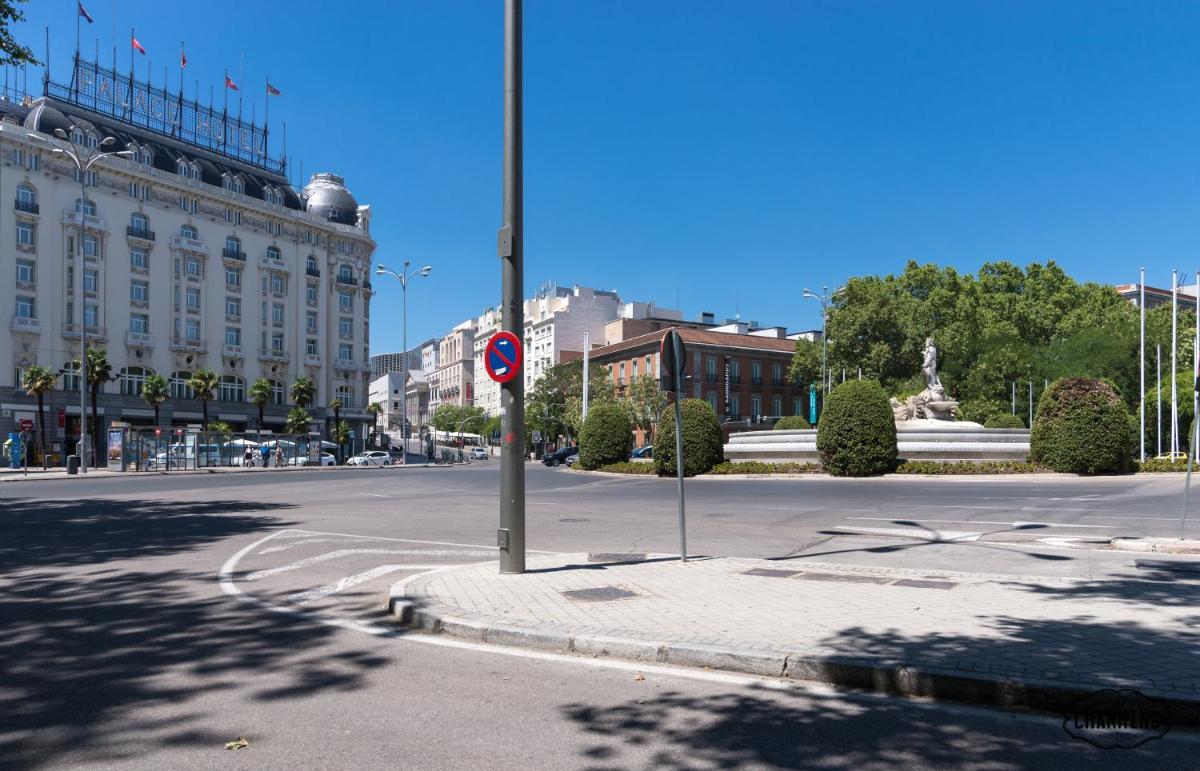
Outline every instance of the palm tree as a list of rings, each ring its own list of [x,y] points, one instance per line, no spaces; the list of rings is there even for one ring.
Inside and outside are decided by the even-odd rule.
[[[339,447],[339,456],[341,446],[349,441],[351,428],[346,421],[335,422],[334,433],[334,438]],[[339,457],[338,462],[341,462]]]
[[[337,463],[341,465],[341,454],[343,442],[336,439],[338,429],[341,423],[340,418],[340,410],[343,405],[342,400],[335,398],[329,402],[329,408],[334,411],[334,422],[333,426],[334,432],[334,440],[337,444]]]
[[[148,376],[143,383],[141,395],[144,401],[154,409],[154,424],[157,428],[160,424],[160,405],[169,398],[169,388],[166,379],[157,372]]]
[[[273,385],[271,381],[265,378],[258,378],[250,387],[248,391],[249,400],[258,407],[258,424],[260,433],[264,426],[264,409],[266,405],[270,403],[273,397]]]
[[[188,387],[192,389],[197,397],[202,403],[202,430],[208,433],[208,402],[213,399],[219,385],[218,377],[213,371],[206,369],[199,369],[193,373],[187,382]]]
[[[300,377],[292,384],[289,395],[292,401],[298,407],[307,407],[315,400],[316,392],[315,384],[310,377]]]
[[[99,457],[94,448],[103,447],[103,427],[98,417],[97,404],[99,391],[102,385],[113,380],[112,368],[111,363],[107,360],[106,349],[92,349],[87,350],[86,378],[90,389],[91,413],[93,420],[93,429],[95,433],[92,456],[97,466]]]
[[[379,416],[383,411],[382,405],[378,402],[372,402],[367,406],[366,411],[373,416],[375,425],[375,432],[376,438],[375,443],[376,447],[380,446],[379,438],[378,421]]]
[[[43,470],[47,469],[47,456],[45,450],[44,394],[54,389],[57,379],[57,374],[39,365],[33,365],[25,370],[22,381],[22,386],[28,395],[34,396],[37,400],[39,424],[39,432],[38,447],[42,457]]]
[[[290,434],[303,435],[307,435],[311,418],[306,410],[301,407],[294,407],[287,415],[285,423],[285,431]]]

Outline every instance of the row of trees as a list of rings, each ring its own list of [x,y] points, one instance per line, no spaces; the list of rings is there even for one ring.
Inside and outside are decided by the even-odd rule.
[[[526,395],[525,417],[529,431],[537,430],[544,436],[579,436],[583,423],[583,377],[581,360],[551,366]],[[603,366],[590,369],[588,387],[589,409],[606,404],[615,404],[624,410],[633,429],[643,430],[647,437],[652,437],[660,415],[666,403],[666,395],[660,390],[657,378],[648,374],[632,379],[620,395],[613,387]]]
[[[21,385],[26,392],[37,400],[39,431],[39,447],[44,469],[47,464],[45,449],[45,396],[56,388],[60,373],[39,365],[33,365],[25,370]],[[289,388],[289,397],[294,406],[285,418],[284,429],[286,433],[305,435],[308,431],[311,417],[307,409],[315,399],[316,387],[311,378],[301,376]],[[214,399],[219,389],[220,379],[216,373],[207,369],[199,369],[185,383],[202,405],[202,427],[204,431],[231,432],[226,424],[209,421],[208,402]],[[105,349],[88,349],[85,375],[90,395],[91,413],[96,416],[98,396],[102,385],[114,380],[113,369]],[[146,377],[139,396],[154,410],[154,424],[159,425],[161,405],[170,398],[169,384],[162,375],[155,373]],[[247,390],[248,400],[258,408],[258,426],[263,426],[265,408],[274,398],[272,382],[265,378],[258,378]],[[340,419],[341,401],[334,398],[329,406],[335,413],[333,436],[339,448],[349,440],[349,424]],[[96,448],[103,445],[103,426],[94,425]],[[367,410],[377,416],[382,408],[373,403]],[[75,372],[79,372],[79,361],[71,362]]]
[[[955,269],[910,262],[900,275],[853,277],[834,299],[827,320],[829,371],[846,371],[879,381],[889,394],[902,397],[919,392],[925,385],[920,369],[925,338],[933,336],[939,351],[939,372],[950,393],[961,402],[964,418],[982,423],[999,412],[1010,412],[1009,390],[1013,381],[1041,383],[1069,376],[1105,378],[1114,383],[1129,407],[1137,404],[1139,385],[1139,320],[1137,310],[1108,285],[1076,282],[1051,260],[1022,268],[1007,262],[985,263],[976,274],[959,274]],[[796,383],[819,383],[821,370],[821,342],[798,341],[790,373]],[[1155,346],[1162,345],[1164,367],[1170,360],[1170,305],[1155,308],[1147,313],[1147,349],[1152,369]],[[1191,362],[1194,312],[1179,313],[1180,333],[1176,351],[1179,361]]]

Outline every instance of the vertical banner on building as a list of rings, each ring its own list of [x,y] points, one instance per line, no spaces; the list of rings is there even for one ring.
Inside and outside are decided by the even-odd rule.
[[[732,421],[731,406],[731,395],[730,391],[731,383],[731,357],[727,356],[724,359],[724,419],[726,423]]]
[[[816,427],[817,421],[817,404],[816,391],[817,385],[814,381],[809,388],[809,424]]]

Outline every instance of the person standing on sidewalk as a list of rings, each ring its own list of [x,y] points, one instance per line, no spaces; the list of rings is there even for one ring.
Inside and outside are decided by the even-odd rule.
[[[265,469],[269,466],[270,451],[268,447],[264,444],[260,449],[263,468]]]
[[[278,468],[284,466],[284,455],[281,443],[277,443],[275,451],[275,466]]]

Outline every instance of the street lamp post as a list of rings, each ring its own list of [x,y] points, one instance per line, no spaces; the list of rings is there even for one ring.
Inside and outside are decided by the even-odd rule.
[[[84,239],[86,210],[86,182],[88,173],[95,164],[102,159],[115,156],[127,157],[133,154],[131,150],[107,151],[100,149],[114,145],[117,140],[111,136],[105,137],[94,146],[76,144],[72,138],[77,133],[83,136],[83,130],[73,124],[70,128],[70,135],[61,128],[56,128],[53,133],[60,141],[68,143],[65,147],[41,134],[29,132],[28,137],[51,146],[52,153],[64,155],[72,161],[79,176],[81,194],[78,210],[76,250],[77,256],[77,271],[74,295],[80,307],[80,325],[81,347],[79,378],[81,396],[80,437],[79,451],[81,471],[86,475],[88,467],[87,388],[86,292],[84,288],[85,276]]]
[[[402,414],[401,421],[402,443],[402,465],[407,465],[407,385],[408,365],[406,292],[409,281],[413,276],[427,277],[432,270],[431,266],[424,266],[417,270],[410,271],[411,262],[407,260],[403,263],[402,271],[398,273],[381,264],[376,267],[376,275],[389,275],[399,279],[402,289]]]
[[[807,288],[803,289],[803,297],[816,300],[821,304],[822,310],[822,384],[821,389],[824,394],[828,394],[827,361],[827,335],[826,331],[828,306],[833,297],[844,291],[845,285],[830,294],[828,286],[822,286],[822,293],[818,294]]]

